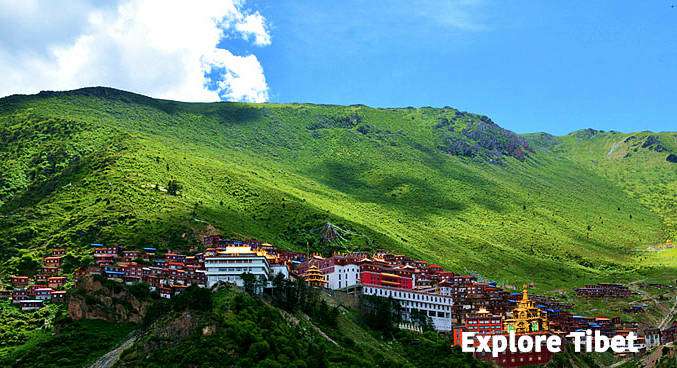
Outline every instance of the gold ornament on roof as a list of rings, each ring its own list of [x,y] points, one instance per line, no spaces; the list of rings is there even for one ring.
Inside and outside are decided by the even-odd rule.
[[[512,318],[506,319],[504,321],[504,330],[508,332],[514,332],[518,334],[525,333],[539,332],[548,330],[548,322],[547,317],[544,312],[537,308],[534,302],[529,299],[527,286],[525,284],[522,294],[522,299],[517,301],[517,305],[512,312]]]

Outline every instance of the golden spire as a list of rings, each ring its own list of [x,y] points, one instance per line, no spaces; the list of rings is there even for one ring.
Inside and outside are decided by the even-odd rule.
[[[547,316],[536,306],[534,302],[528,299],[528,292],[527,285],[525,285],[522,294],[522,299],[518,301],[516,306],[512,312],[512,318],[504,320],[504,329],[509,332],[513,331],[517,333],[525,333],[547,331],[548,329],[548,323]]]
[[[313,265],[309,266],[305,273],[303,275],[304,280],[311,286],[315,286],[322,287],[327,283],[323,274],[317,266],[313,264]]]

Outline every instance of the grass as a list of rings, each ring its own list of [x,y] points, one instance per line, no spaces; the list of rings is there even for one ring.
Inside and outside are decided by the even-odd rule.
[[[156,100],[115,90],[90,89],[66,93],[11,97],[0,101],[0,135],[5,143],[0,148],[0,252],[7,261],[3,274],[8,274],[23,248],[39,253],[56,245],[83,252],[88,243],[97,242],[184,249],[197,242],[210,223],[226,237],[257,238],[287,249],[322,251],[360,249],[384,249],[429,260],[458,272],[477,272],[508,286],[534,281],[539,289],[567,288],[602,280],[632,280],[642,277],[658,278],[674,274],[677,260],[666,258],[662,266],[647,263],[645,250],[674,235],[674,203],[669,194],[677,175],[663,152],[644,150],[627,160],[593,164],[608,142],[564,137],[546,145],[542,137],[524,160],[483,148],[474,156],[450,155],[443,149],[450,139],[479,144],[458,132],[477,126],[482,117],[449,109],[375,109],[362,106],[292,105],[225,103],[193,104]],[[346,242],[323,245],[316,230],[328,221],[345,230]],[[166,193],[167,183],[174,178],[183,186],[177,197]],[[666,185],[659,191],[651,189],[655,179],[642,179],[647,170],[660,173],[655,180]],[[441,117],[455,121],[456,131],[436,129]],[[496,141],[504,143],[512,137],[492,127]],[[635,170],[621,178],[614,175],[630,167]]]
[[[9,349],[15,346],[23,344],[35,337],[40,335],[45,331],[51,331],[56,317],[64,312],[64,306],[57,304],[50,304],[45,307],[35,311],[27,312],[23,312],[16,306],[5,300],[0,302],[0,335],[0,356]]]

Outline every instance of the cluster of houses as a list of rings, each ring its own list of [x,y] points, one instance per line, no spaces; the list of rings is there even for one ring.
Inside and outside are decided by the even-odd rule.
[[[74,276],[78,278],[90,274],[98,274],[127,283],[143,282],[165,298],[170,298],[192,284],[209,288],[219,283],[229,283],[244,286],[243,274],[252,274],[261,282],[257,284],[263,289],[272,285],[272,281],[278,274],[285,278],[302,278],[311,286],[326,288],[347,295],[370,295],[392,299],[400,303],[403,321],[410,321],[414,313],[428,316],[433,328],[437,331],[456,334],[462,331],[504,332],[517,323],[514,319],[515,308],[531,308],[530,313],[542,319],[541,325],[550,332],[565,335],[571,332],[588,329],[599,330],[606,335],[637,333],[643,338],[640,342],[648,348],[674,340],[676,324],[663,331],[651,330],[642,335],[636,323],[624,323],[618,318],[576,316],[569,311],[573,306],[540,296],[526,297],[526,292],[518,293],[507,291],[497,286],[495,282],[478,280],[477,276],[456,274],[431,263],[385,252],[336,254],[329,257],[279,250],[271,245],[253,241],[246,242],[227,240],[213,236],[204,238],[206,250],[189,255],[169,251],[160,252],[155,248],[149,247],[142,250],[126,250],[122,247],[91,244],[95,264],[76,271]],[[42,272],[32,280],[24,276],[13,276],[12,300],[24,310],[39,308],[45,300],[63,300],[65,278],[60,271],[63,249],[56,249],[45,258]],[[593,297],[620,297],[629,295],[629,290],[622,285],[600,284],[576,289],[577,294]],[[525,364],[543,363],[550,357],[538,355],[519,357]]]
[[[599,284],[591,285],[587,285],[583,287],[574,289],[577,295],[581,297],[602,298],[623,298],[628,297],[632,294],[628,287],[620,284],[601,283]]]
[[[63,302],[66,292],[64,289],[68,280],[62,271],[62,261],[65,254],[65,250],[61,248],[51,250],[50,254],[42,258],[42,266],[37,274],[31,277],[23,275],[12,276],[10,282],[13,289],[4,291],[0,296],[11,298],[13,304],[17,305],[22,311],[29,311],[42,308],[46,302]]]
[[[76,279],[86,275],[100,274],[109,278],[131,284],[142,282],[148,285],[152,291],[157,291],[164,298],[170,298],[189,286],[194,284],[202,287],[206,286],[206,278],[204,266],[205,258],[205,253],[198,253],[191,255],[187,255],[171,251],[159,252],[155,247],[147,247],[142,250],[126,250],[120,246],[105,246],[101,244],[92,244],[94,261],[95,265],[75,271]]]

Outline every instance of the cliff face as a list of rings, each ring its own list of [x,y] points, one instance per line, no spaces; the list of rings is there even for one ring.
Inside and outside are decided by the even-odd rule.
[[[112,281],[102,280],[91,277],[86,277],[79,281],[76,289],[70,294],[68,305],[68,316],[74,320],[87,319],[97,319],[109,321],[139,323],[143,320],[149,307],[153,303],[148,296],[141,288],[130,288]],[[145,288],[145,285],[139,285]]]

